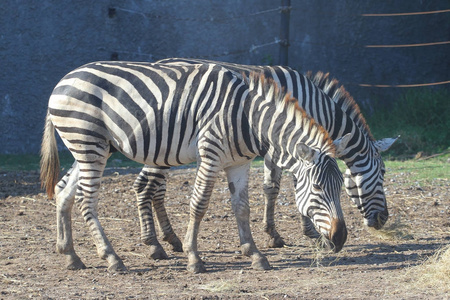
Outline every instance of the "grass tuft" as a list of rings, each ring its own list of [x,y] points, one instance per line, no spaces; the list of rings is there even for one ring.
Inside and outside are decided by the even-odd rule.
[[[450,244],[438,250],[433,256],[432,256],[419,265],[408,268],[404,275],[404,279],[413,285],[418,288],[430,288],[445,293],[450,293]]]
[[[198,286],[199,289],[208,291],[214,293],[222,293],[234,291],[236,289],[236,285],[233,282],[221,280],[219,281],[214,281],[207,284],[201,285]]]
[[[386,226],[378,230],[371,228],[367,228],[370,234],[382,240],[388,241],[409,240],[414,239],[413,235],[410,234],[411,230],[410,226],[402,222],[401,221],[399,215],[393,223],[389,224]]]

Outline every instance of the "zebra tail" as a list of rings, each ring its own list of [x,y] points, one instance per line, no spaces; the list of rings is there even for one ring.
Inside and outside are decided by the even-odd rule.
[[[58,181],[59,175],[60,165],[55,134],[54,126],[50,118],[50,114],[47,114],[44,132],[42,141],[41,150],[40,172],[41,188],[45,188],[49,199],[52,199],[54,195],[54,189]]]

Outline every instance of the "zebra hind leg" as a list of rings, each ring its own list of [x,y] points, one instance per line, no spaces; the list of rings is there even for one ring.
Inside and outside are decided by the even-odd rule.
[[[145,244],[150,246],[150,256],[154,259],[168,259],[168,256],[159,242],[157,238],[152,209],[152,203],[155,192],[158,188],[158,181],[148,173],[145,166],[135,181],[133,187],[136,193],[137,199],[137,204],[140,222],[141,232],[141,239]]]
[[[169,220],[164,204],[164,200],[166,188],[165,183],[164,185],[160,185],[158,189],[155,194],[152,204],[154,209],[156,213],[157,219],[158,224],[163,233],[163,240],[167,242],[172,246],[172,250],[176,252],[183,252],[183,248],[181,240],[177,236],[174,231]]]
[[[58,253],[66,255],[67,264],[66,267],[70,270],[85,269],[86,267],[74,250],[72,232],[72,221],[71,214],[75,196],[79,174],[79,170],[77,162],[75,162],[72,167],[58,183],[55,188],[56,202],[57,230],[57,240],[56,247]]]
[[[97,208],[99,191],[101,179],[109,153],[109,146],[102,149],[99,148],[95,149],[95,154],[85,151],[85,153],[73,153],[79,164],[79,178],[75,201],[85,221],[89,228],[95,243],[99,257],[108,262],[108,271],[112,272],[123,271],[127,270],[120,258],[115,252],[111,244],[106,236],[98,218]]]
[[[172,246],[172,250],[178,252],[183,252],[182,244],[180,240],[173,230],[164,205],[164,200],[166,189],[167,174],[170,169],[169,167],[152,167],[145,165],[135,182],[134,186],[137,194],[141,199],[143,205],[142,209],[149,211],[149,201],[155,211],[158,224],[163,234],[163,240],[168,242]],[[147,223],[146,225],[144,220],[144,225],[146,230],[142,232],[142,235],[148,235],[151,229]],[[152,214],[147,214],[148,219],[152,217]],[[152,222],[154,220],[148,220],[148,222]]]
[[[276,201],[279,192],[282,170],[275,165],[270,162],[271,161],[266,160],[264,166],[264,192],[265,196],[264,217],[263,222],[264,226],[264,230],[269,236],[268,247],[273,248],[281,248],[286,244],[276,229],[274,219],[274,213]]]
[[[257,249],[252,236],[249,221],[250,210],[248,196],[248,183],[250,162],[246,164],[239,166],[227,168],[226,171],[231,197],[232,207],[237,221],[242,254],[252,258],[252,268],[259,270],[267,270],[271,268],[267,258]]]

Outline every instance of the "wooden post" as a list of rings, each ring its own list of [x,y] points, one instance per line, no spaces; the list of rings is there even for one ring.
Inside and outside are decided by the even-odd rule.
[[[289,36],[289,31],[290,11],[291,7],[290,6],[290,0],[281,0],[281,11],[280,34],[280,39],[279,46],[280,44],[279,53],[279,65],[288,66],[288,58]]]

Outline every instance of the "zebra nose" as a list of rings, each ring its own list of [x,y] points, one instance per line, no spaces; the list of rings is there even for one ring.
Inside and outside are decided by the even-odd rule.
[[[338,252],[342,249],[346,241],[347,237],[347,231],[345,221],[334,218],[332,221],[331,225],[331,229],[329,234],[329,238],[333,252],[337,253]]]
[[[374,222],[374,226],[373,227],[378,230],[382,228],[387,221],[389,216],[387,206],[384,211],[378,212],[379,213],[375,214],[376,222]]]

